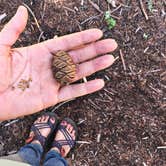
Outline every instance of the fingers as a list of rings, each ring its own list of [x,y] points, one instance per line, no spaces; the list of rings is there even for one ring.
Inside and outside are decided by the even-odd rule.
[[[79,65],[77,71],[77,75],[75,79],[75,81],[76,81],[82,78],[90,75],[100,70],[102,70],[108,67],[113,64],[114,60],[115,60],[113,56],[111,55],[106,55],[102,56],[93,60],[83,63]]]
[[[96,91],[101,89],[104,85],[104,84],[103,80],[99,79],[91,81],[90,81],[86,83],[71,85],[64,87],[61,89],[60,89],[58,98],[59,102],[67,100],[81,96],[92,93]],[[110,66],[114,61],[114,57],[111,55],[107,55],[100,57],[90,61],[83,63],[78,66],[77,75],[75,81],[78,80],[83,77],[88,76],[98,71],[106,68]]]
[[[3,45],[11,46],[15,43],[19,36],[21,34],[25,27],[27,22],[28,17],[28,13],[26,8],[22,6],[20,6],[17,11],[15,15],[9,22],[9,23],[6,24],[4,28],[0,33],[0,44]]]
[[[101,38],[103,34],[101,30],[97,29],[89,29],[91,30],[87,30],[80,32],[75,33],[61,37],[60,37],[56,39],[52,39],[41,43],[43,45],[51,52],[55,52],[59,50],[63,50],[65,51],[70,50],[76,47],[89,43],[93,42]]]
[[[90,44],[82,48],[75,50],[69,52],[69,53],[71,56],[74,62],[77,63],[83,62],[89,59],[96,57],[98,55],[104,54],[114,51],[117,47],[117,42],[116,44],[115,40],[111,39],[105,39],[107,40],[102,40],[95,43]]]
[[[86,83],[72,85],[66,86],[60,89],[58,97],[58,102],[60,102],[71,99],[85,95],[92,93],[99,90],[104,87],[104,81],[100,79],[95,79],[97,80],[93,80]]]

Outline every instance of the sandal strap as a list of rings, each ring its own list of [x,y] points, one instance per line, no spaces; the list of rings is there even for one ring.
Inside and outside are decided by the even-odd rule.
[[[55,140],[52,145],[54,147],[58,148],[61,153],[62,145],[59,143],[60,142]]]
[[[72,148],[74,143],[75,144],[75,141],[70,141],[70,145],[69,142],[67,140],[58,140],[58,141],[54,141],[54,142],[58,142],[59,145],[61,145],[61,146],[69,145]],[[54,143],[53,144],[54,144]],[[56,144],[56,143],[55,143]]]
[[[39,128],[36,125],[32,125],[31,130],[34,133],[34,136],[33,139],[31,140],[31,143],[33,140],[38,140],[43,147],[46,139],[46,137],[42,136],[41,134],[40,131],[39,131],[40,129],[44,129],[40,127]],[[45,127],[44,127],[45,128]],[[48,127],[47,128],[48,128]]]
[[[70,146],[70,148],[74,147],[76,141],[74,140],[70,134],[63,125],[59,125],[58,128],[59,131],[61,131],[65,138],[65,140],[54,140],[53,144],[51,145],[54,147],[58,148],[61,153],[63,152],[62,149],[63,151],[63,147],[61,147],[66,145]]]
[[[66,129],[64,126],[60,125],[59,125],[58,129],[61,131],[65,138],[65,140],[61,140],[60,142],[66,142],[66,145],[69,145],[71,149],[75,144],[75,140],[73,140],[72,136],[70,134]]]
[[[39,123],[33,124],[31,128],[31,132],[35,133],[34,134],[34,137],[32,137],[34,138],[30,137],[27,139],[27,143],[30,143],[34,140],[38,140],[42,146],[44,146],[46,139],[47,138],[42,135],[41,134],[40,129],[50,128],[52,131],[54,128],[55,123],[51,123],[50,118],[52,117],[49,117],[48,122],[44,123]]]

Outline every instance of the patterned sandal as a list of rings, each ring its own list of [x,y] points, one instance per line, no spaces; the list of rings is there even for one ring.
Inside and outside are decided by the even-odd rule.
[[[68,118],[65,118],[60,124],[57,129],[57,131],[59,131],[64,135],[65,139],[63,140],[54,140],[53,145],[52,143],[52,148],[56,147],[57,148],[58,148],[62,157],[65,157],[65,148],[64,150],[63,146],[67,145],[72,149],[75,145],[78,134],[78,129],[74,121]],[[73,128],[73,129],[75,132],[75,138],[74,140],[68,131],[67,132],[66,126],[62,125],[62,122],[67,122],[67,124],[70,124]]]
[[[45,113],[38,117],[39,118],[43,116],[49,116],[48,122],[46,123],[34,123],[31,128],[31,131],[29,132],[33,132],[33,133],[32,137],[31,134],[28,139],[26,141],[27,145],[28,144],[35,140],[38,140],[42,146],[43,148],[45,144],[45,143],[50,136],[54,131],[56,127],[58,122],[58,118],[56,114],[48,112],[49,113]],[[51,129],[50,134],[46,137],[43,136],[40,131],[41,129],[45,129],[43,128],[49,128]],[[52,118],[56,119],[55,120],[55,122],[53,123],[49,120]]]

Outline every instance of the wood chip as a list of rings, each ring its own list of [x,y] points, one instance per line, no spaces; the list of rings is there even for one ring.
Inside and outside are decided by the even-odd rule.
[[[120,51],[120,55],[123,65],[124,70],[126,71],[127,70],[124,58],[121,48]]]
[[[157,149],[166,149],[166,146],[158,146]]]
[[[89,2],[95,9],[101,13],[103,13],[103,12],[97,4],[90,0],[89,1]]]
[[[3,14],[1,14],[0,17],[0,22],[8,15],[5,13]]]
[[[141,8],[142,11],[147,21],[149,19],[147,14],[146,11],[146,10],[142,1],[143,0],[139,0]]]

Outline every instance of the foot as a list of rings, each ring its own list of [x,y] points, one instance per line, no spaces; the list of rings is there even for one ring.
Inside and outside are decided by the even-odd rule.
[[[53,148],[52,146],[51,150],[55,150],[56,152],[60,153],[62,157],[66,157],[69,152],[74,145],[76,140],[76,132],[77,132],[75,128],[72,124],[69,124],[71,123],[66,121],[68,120],[64,120],[60,123],[61,124],[59,125],[63,127],[58,129],[58,130],[55,136],[54,142],[53,144]],[[58,142],[60,146],[55,145],[55,141],[56,143]],[[68,138],[65,137],[65,135],[68,135]],[[64,132],[62,132],[62,128],[64,129]],[[66,134],[63,133],[65,132]]]
[[[50,116],[46,114],[41,116],[36,120],[31,128],[31,133],[30,131],[29,137],[26,142],[28,143],[32,143],[39,144],[43,146],[45,143],[46,138],[47,138],[52,131],[53,127],[56,123],[56,118],[52,116]]]

